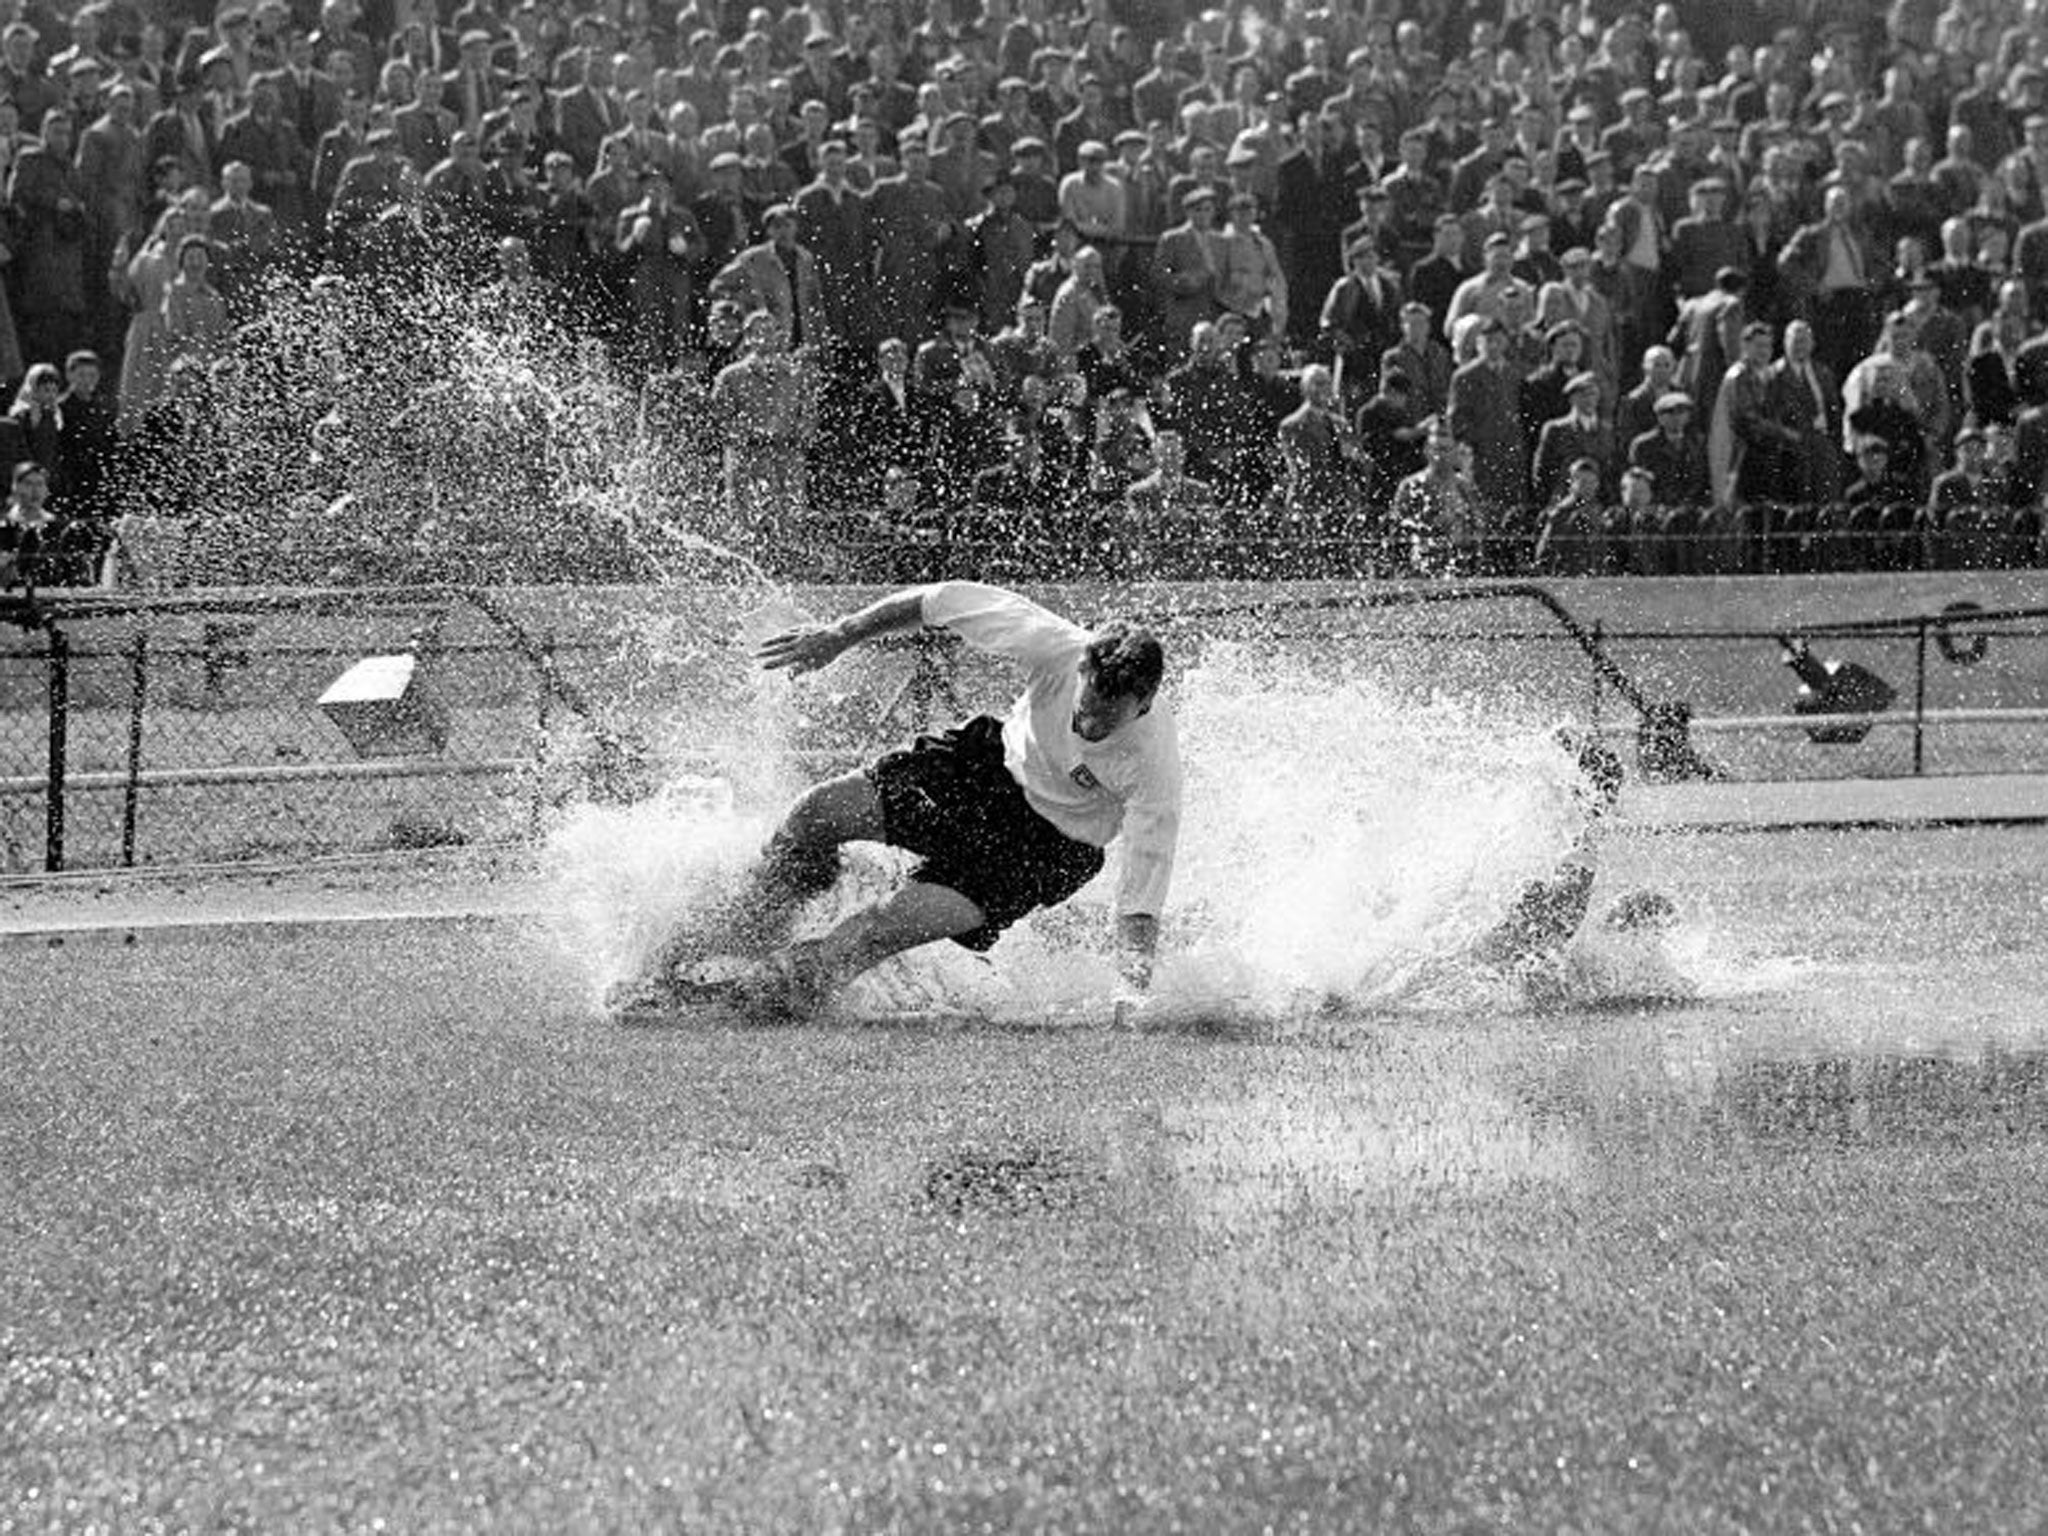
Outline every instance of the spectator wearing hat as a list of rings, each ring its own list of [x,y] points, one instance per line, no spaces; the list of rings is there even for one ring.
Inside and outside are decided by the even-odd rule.
[[[345,165],[336,186],[327,221],[327,248],[330,255],[352,270],[365,264],[364,236],[389,207],[409,207],[417,201],[419,187],[417,174],[402,154],[396,131],[388,127],[372,128],[365,137],[366,151]]]
[[[1183,356],[1193,327],[1217,315],[1224,259],[1223,238],[1217,229],[1217,195],[1209,186],[1195,186],[1182,195],[1183,221],[1163,232],[1154,248],[1151,281],[1163,342],[1173,356]]]
[[[1106,142],[1090,139],[1077,146],[1078,168],[1061,179],[1058,186],[1058,206],[1060,217],[1073,223],[1083,240],[1103,251],[1106,257],[1120,251],[1126,228],[1126,196],[1122,183],[1109,173],[1110,150]]]
[[[1448,339],[1451,328],[1451,308],[1458,292],[1468,277],[1462,258],[1464,239],[1461,221],[1449,213],[1439,216],[1433,227],[1432,243],[1428,254],[1407,268],[1406,285],[1411,301],[1423,303],[1432,314],[1433,333]]]
[[[1168,225],[1179,220],[1179,210],[1168,205],[1171,169],[1163,157],[1155,152],[1151,139],[1139,130],[1126,130],[1118,134],[1114,147],[1117,156],[1109,172],[1122,185],[1125,195],[1125,226],[1127,239],[1139,243],[1155,240]]]
[[[1591,370],[1581,370],[1566,380],[1564,391],[1568,406],[1565,412],[1544,422],[1539,431],[1530,475],[1534,505],[1547,508],[1566,492],[1569,473],[1577,462],[1594,464],[1597,472],[1592,494],[1604,498],[1613,494],[1622,460],[1611,428],[1599,418],[1600,379]]]
[[[1348,247],[1346,274],[1330,287],[1318,318],[1317,345],[1339,370],[1340,395],[1348,404],[1366,399],[1378,388],[1379,359],[1401,341],[1402,290],[1397,274],[1381,263],[1375,243],[1361,238]]]
[[[511,225],[516,198],[511,182],[501,167],[485,161],[476,135],[467,129],[459,129],[451,136],[449,156],[425,176],[422,185],[426,207],[440,218],[441,228],[452,236],[461,259],[473,270],[479,269],[478,257]]]
[[[1668,266],[1669,280],[1682,301],[1706,294],[1716,285],[1720,271],[1729,267],[1748,271],[1750,253],[1742,227],[1726,218],[1728,184],[1712,176],[1693,185],[1690,191],[1690,213],[1672,226]]]
[[[1577,326],[1585,338],[1584,362],[1602,381],[1602,412],[1611,412],[1619,396],[1618,332],[1613,308],[1593,284],[1593,260],[1591,252],[1581,245],[1566,250],[1560,260],[1561,280],[1542,285],[1537,298],[1536,324],[1546,331],[1565,321]]]
[[[784,77],[788,82],[791,100],[800,107],[806,102],[817,101],[823,105],[829,120],[837,120],[847,113],[850,103],[846,79],[834,57],[839,42],[829,27],[814,23],[803,37],[800,60]]]
[[[1528,213],[1522,219],[1512,267],[1513,274],[1533,293],[1538,293],[1547,284],[1562,280],[1563,266],[1551,246],[1552,222],[1546,213]]]
[[[1585,367],[1585,337],[1570,321],[1547,328],[1528,326],[1517,336],[1517,314],[1508,318],[1511,339],[1508,362],[1522,378],[1521,407],[1525,440],[1533,451],[1543,426],[1569,410],[1568,385]],[[1525,338],[1535,341],[1537,350],[1533,358],[1518,361],[1516,344]]]
[[[1048,152],[1044,143],[1036,137],[1027,136],[1014,141],[1011,147],[1010,177],[1017,194],[1017,211],[1043,235],[1049,235],[1060,221],[1058,182],[1047,173]]]
[[[1953,467],[1936,476],[1915,526],[1921,567],[1935,569],[1953,569],[1977,564],[1974,547],[1981,542],[1980,533],[1987,523],[1994,528],[2009,519],[2008,490],[1989,465],[1986,436],[1981,428],[1969,424],[1955,435]]]
[[[1699,432],[1693,428],[1694,403],[1688,394],[1677,390],[1664,392],[1655,402],[1656,426],[1638,436],[1628,447],[1629,465],[1647,471],[1653,479],[1658,506],[1695,512],[1710,503],[1712,493],[1705,443]]]
[[[641,178],[643,197],[617,214],[612,245],[625,264],[627,313],[621,348],[633,367],[643,375],[673,369],[688,346],[696,265],[704,257],[704,235],[691,212],[676,205],[668,178],[658,171],[647,171]]]
[[[441,106],[456,123],[473,133],[480,132],[484,118],[499,108],[508,80],[493,67],[492,56],[495,40],[488,30],[472,28],[459,33],[454,67],[440,76]]]
[[[921,137],[909,132],[898,142],[902,171],[877,183],[866,196],[877,329],[884,335],[896,335],[915,345],[931,333],[938,300],[942,252],[956,228],[945,194],[928,179],[929,158]]]
[[[1218,243],[1220,259],[1216,295],[1222,311],[1244,317],[1252,335],[1284,337],[1289,327],[1290,293],[1275,245],[1260,226],[1258,199],[1247,191],[1234,191],[1228,199],[1225,225]]]
[[[1054,116],[1051,143],[1055,163],[1064,177],[1082,169],[1085,158],[1083,151],[1089,144],[1100,147],[1103,162],[1108,158],[1107,145],[1120,125],[1109,114],[1101,79],[1092,72],[1080,76],[1072,110]]]
[[[1031,112],[1028,83],[1020,76],[1005,76],[995,87],[995,110],[983,116],[977,126],[977,144],[1002,168],[1012,167],[1015,145],[1025,139],[1043,142],[1047,129]]]
[[[1521,379],[1508,364],[1508,325],[1496,316],[1479,321],[1479,355],[1453,373],[1446,416],[1451,432],[1472,454],[1472,477],[1482,498],[1504,519],[1519,511],[1526,495],[1528,457],[1521,412]]]
[[[713,280],[708,291],[711,295],[732,298],[747,315],[764,310],[774,318],[783,351],[822,347],[833,334],[826,314],[815,256],[798,242],[798,215],[790,204],[775,204],[763,212],[762,223],[765,239],[740,251]]]
[[[743,191],[744,162],[738,152],[728,149],[713,154],[707,165],[707,187],[689,207],[705,243],[700,270],[708,276],[720,270],[751,242],[752,215]],[[605,218],[605,209],[599,201],[598,217]],[[871,264],[871,252],[863,257]]]
[[[966,285],[959,297],[973,306],[984,329],[993,334],[1013,317],[1035,252],[1035,234],[1029,222],[1016,212],[1014,187],[1006,174],[996,174],[985,191],[983,208],[963,225]]]
[[[1445,331],[1447,338],[1468,315],[1491,321],[1503,317],[1505,290],[1518,284],[1512,273],[1513,249],[1511,237],[1502,232],[1488,237],[1482,249],[1482,267],[1475,275],[1461,282],[1453,296],[1445,319]]]

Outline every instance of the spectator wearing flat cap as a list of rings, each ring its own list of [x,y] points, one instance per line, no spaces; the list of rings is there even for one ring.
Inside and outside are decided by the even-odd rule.
[[[480,133],[484,118],[499,108],[509,79],[493,65],[494,37],[490,31],[473,27],[459,34],[454,66],[440,76],[442,108],[465,129]]]
[[[1606,499],[1615,492],[1621,460],[1612,429],[1598,416],[1600,379],[1589,370],[1580,370],[1565,382],[1568,410],[1544,423],[1539,431],[1531,472],[1531,487],[1535,506],[1549,506],[1565,491],[1568,472],[1579,460],[1593,464],[1597,471],[1593,494]]]
[[[790,204],[776,204],[763,211],[762,222],[765,239],[742,250],[714,278],[707,292],[713,297],[731,297],[748,316],[764,310],[774,318],[782,347],[786,350],[822,347],[831,336],[815,256],[798,242],[798,215]]]
[[[1061,178],[1058,189],[1059,216],[1075,225],[1085,243],[1094,245],[1108,257],[1120,249],[1125,230],[1125,195],[1121,184],[1108,173],[1110,154],[1107,143],[1090,138],[1077,148],[1078,168]]]
[[[1397,274],[1381,263],[1376,245],[1371,240],[1357,240],[1348,248],[1346,274],[1331,287],[1318,315],[1317,338],[1320,349],[1340,370],[1340,394],[1350,409],[1377,391],[1380,357],[1400,342],[1403,293]]]
[[[1694,402],[1687,393],[1675,390],[1664,393],[1655,401],[1656,426],[1640,435],[1628,446],[1629,465],[1647,471],[1653,478],[1658,506],[1696,510],[1711,501],[1711,484],[1704,440],[1693,426]]]
[[[1152,292],[1165,347],[1176,357],[1184,355],[1194,325],[1213,319],[1219,310],[1219,293],[1223,262],[1223,238],[1217,230],[1218,199],[1213,189],[1198,186],[1182,194],[1183,221],[1161,233],[1152,258]]]
[[[1480,270],[1460,284],[1453,296],[1445,320],[1445,335],[1450,340],[1462,320],[1471,315],[1490,321],[1503,317],[1505,290],[1520,285],[1512,273],[1513,255],[1512,238],[1505,234],[1496,234],[1488,237],[1482,249]]]
[[[1750,254],[1743,229],[1726,217],[1728,185],[1718,178],[1706,178],[1690,188],[1690,213],[1672,226],[1668,266],[1670,281],[1682,301],[1706,294],[1716,283],[1722,268],[1748,269]]]
[[[1029,221],[1017,212],[1015,189],[1007,175],[999,174],[988,185],[983,209],[967,221],[964,230],[974,302],[984,331],[992,335],[1004,328],[1015,314],[1035,251],[1035,233]]]
[[[1526,495],[1528,459],[1521,412],[1521,379],[1507,363],[1509,337],[1507,323],[1496,317],[1479,320],[1479,354],[1453,373],[1446,419],[1454,436],[1472,452],[1472,477],[1481,495],[1503,519],[1520,510]]]

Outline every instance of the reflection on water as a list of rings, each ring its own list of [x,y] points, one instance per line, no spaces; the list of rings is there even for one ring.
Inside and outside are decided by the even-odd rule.
[[[1710,1114],[1731,1132],[1764,1143],[1863,1145],[1973,1142],[2011,1138],[2035,1139],[2048,1133],[2048,1054],[1990,1049],[1973,1061],[1930,1054],[1751,1061],[1724,1072],[1710,1103]]]

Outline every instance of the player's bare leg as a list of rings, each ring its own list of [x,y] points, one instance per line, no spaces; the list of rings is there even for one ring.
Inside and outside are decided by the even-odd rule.
[[[840,987],[881,961],[920,945],[965,934],[983,925],[986,916],[979,905],[950,887],[914,880],[881,902],[855,912],[819,938],[788,946],[779,965],[787,991],[783,1006],[799,1016],[813,1011]]]
[[[882,840],[883,824],[879,799],[865,774],[856,771],[817,785],[796,799],[739,892],[710,912],[685,921],[658,947],[639,975],[615,987],[607,1005],[616,1011],[676,1000],[678,968],[711,955],[763,956],[786,943],[789,924],[804,901],[829,889],[838,876],[840,845],[853,840]]]

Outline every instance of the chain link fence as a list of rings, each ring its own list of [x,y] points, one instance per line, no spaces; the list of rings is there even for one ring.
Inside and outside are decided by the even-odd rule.
[[[531,840],[565,802],[646,795],[677,769],[701,762],[729,774],[770,762],[821,773],[937,719],[1005,705],[1015,682],[1000,662],[922,641],[851,657],[824,680],[771,707],[733,634],[764,588],[484,589],[450,588],[132,597],[85,594],[0,605],[0,868],[4,873],[305,858]],[[1667,779],[1705,773],[1746,781],[2048,771],[2048,610],[1999,602],[2026,585],[2009,580],[1976,605],[1894,603],[1866,619],[1754,629],[1716,621],[1711,584],[1677,584],[1658,623],[1582,622],[1577,611],[1635,583],[1587,591],[1520,584],[1091,584],[1033,589],[1063,613],[1136,612],[1160,625],[1181,669],[1233,641],[1334,678],[1370,673],[1398,695],[1487,698],[1521,717],[1590,720],[1630,746],[1638,772]],[[820,613],[841,613],[868,594],[840,588],[810,595]]]

